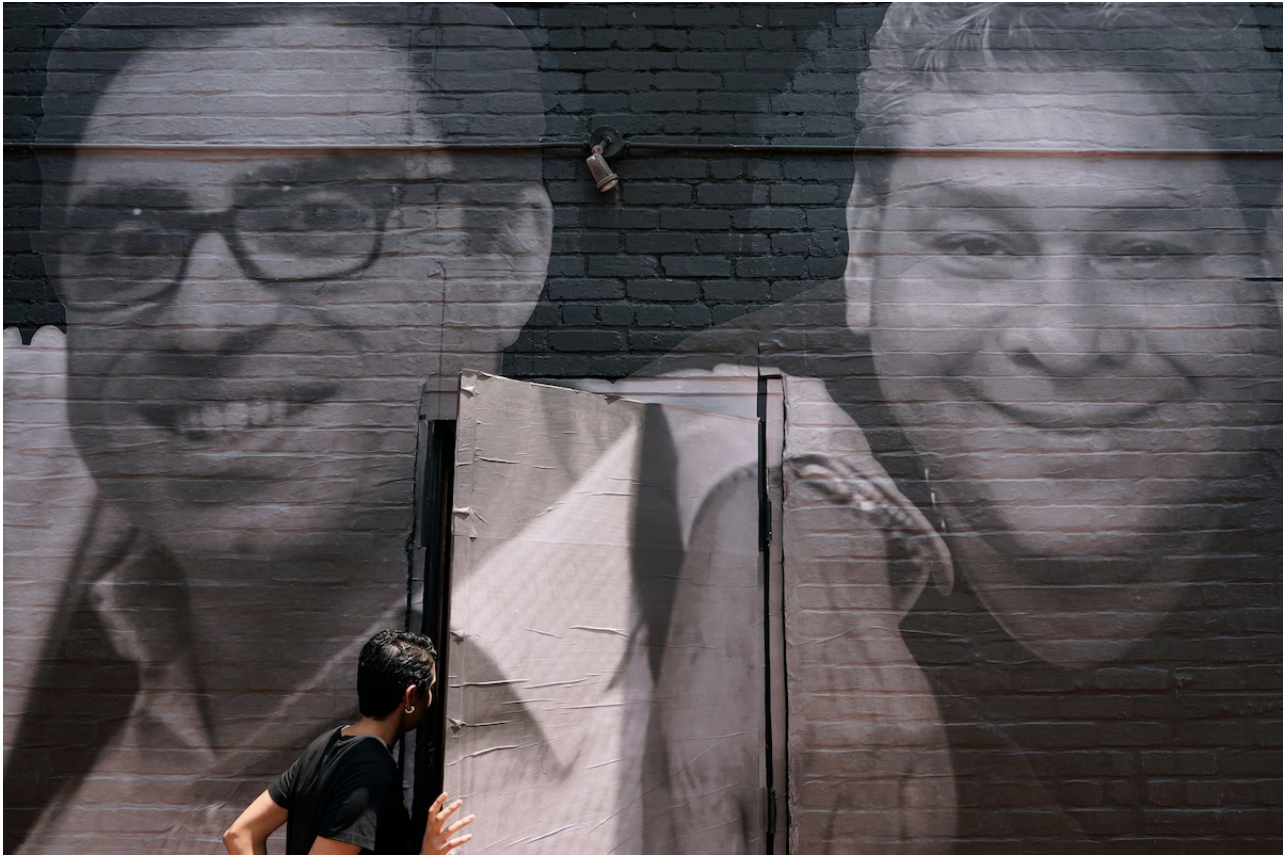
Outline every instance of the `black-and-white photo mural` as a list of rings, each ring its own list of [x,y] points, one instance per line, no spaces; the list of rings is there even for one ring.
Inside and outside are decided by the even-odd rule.
[[[43,193],[38,247],[65,313],[66,424],[93,487],[73,495],[88,504],[76,534],[62,533],[46,552],[38,539],[6,565],[16,586],[42,588],[43,611],[5,625],[44,639],[18,641],[32,665],[8,739],[5,831],[14,846],[54,852],[210,849],[230,822],[322,729],[356,712],[352,675],[358,649],[377,630],[406,622],[406,564],[419,420],[451,418],[460,367],[499,368],[499,354],[525,324],[543,285],[551,238],[552,209],[541,180],[539,146],[544,118],[534,55],[503,13],[490,6],[280,5],[163,6],[102,4],[64,33],[50,55],[38,142]],[[42,481],[10,481],[9,503],[41,501]],[[13,437],[20,455],[45,435],[37,428]],[[507,143],[508,148],[441,148],[481,141]]]
[[[428,804],[444,789],[476,818],[459,853],[1281,852],[1282,645],[1282,6],[1268,3],[513,4],[6,3],[4,455],[4,839],[7,853],[223,852],[224,833],[320,734],[358,721],[357,652],[381,628],[428,633],[439,649],[429,713],[394,752],[418,849]]]

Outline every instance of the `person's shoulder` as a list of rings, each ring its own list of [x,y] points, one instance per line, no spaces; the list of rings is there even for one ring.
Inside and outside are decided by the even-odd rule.
[[[332,770],[359,767],[397,767],[386,745],[378,737],[366,736],[344,736],[342,726],[329,729],[321,734],[309,744],[300,756],[300,762],[309,765],[318,765],[322,768]]]
[[[340,734],[336,743],[334,753],[345,765],[365,769],[396,769],[396,763],[389,748],[380,738],[368,735],[362,736],[344,736]]]
[[[306,755],[324,752],[329,745],[336,742],[340,737],[342,730],[342,726],[330,728],[322,732],[308,744],[303,753]]]

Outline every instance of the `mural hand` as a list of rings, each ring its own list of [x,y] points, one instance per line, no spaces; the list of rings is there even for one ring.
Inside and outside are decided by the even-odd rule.
[[[4,330],[4,541],[5,595],[5,674],[4,708],[7,714],[22,711],[42,644],[54,623],[63,586],[69,575],[95,496],[94,483],[72,439],[67,419],[66,335],[57,327],[41,327],[26,346],[15,326]]]
[[[784,537],[797,547],[787,557],[786,622],[788,637],[790,787],[792,794],[791,851],[796,852],[949,852],[955,826],[955,784],[945,731],[929,681],[910,653],[898,628],[908,596],[894,584],[889,559],[889,541],[901,534],[869,482],[852,467],[829,465],[822,456],[788,469]],[[931,574],[923,567],[909,575],[916,595]],[[936,556],[924,549],[916,565],[924,565]]]

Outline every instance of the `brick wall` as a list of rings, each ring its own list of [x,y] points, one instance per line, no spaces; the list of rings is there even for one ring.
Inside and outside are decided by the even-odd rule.
[[[663,354],[689,333],[788,298],[843,271],[843,205],[851,168],[848,154],[634,151],[615,163],[624,183],[614,193],[598,194],[578,153],[554,148],[544,156],[544,177],[555,208],[555,240],[546,289],[527,329],[507,355],[506,372],[518,377],[621,377]],[[605,124],[639,142],[852,145],[855,95],[851,82],[883,13],[883,5],[698,5],[690,7],[634,4],[621,8],[507,5],[503,7],[537,52],[547,111],[547,142],[587,143],[592,129]],[[39,325],[65,323],[38,256],[31,251],[25,234],[39,225],[38,173],[29,150],[6,148],[7,238],[4,321],[30,335]],[[93,4],[18,4],[6,13],[7,142],[31,140],[38,124],[46,55],[63,30]]]
[[[1281,754],[1280,303],[1280,157],[1255,157],[1234,183],[1278,267],[1202,278],[1240,283],[1263,313],[1238,313],[1239,299],[1209,298],[1197,283],[1135,302],[1174,311],[1165,329],[1250,331],[1195,367],[1185,342],[1113,382],[1123,400],[1134,401],[1178,376],[1189,399],[1153,431],[1111,440],[1133,446],[1114,472],[1095,471],[1077,480],[1116,485],[1098,495],[1041,492],[1066,475],[1012,463],[1037,454],[1005,443],[1011,429],[953,411],[916,435],[916,404],[968,398],[991,377],[957,372],[960,363],[926,363],[906,372],[900,398],[876,377],[880,353],[915,350],[923,325],[908,323],[882,342],[846,325],[847,204],[854,173],[856,82],[887,4],[517,4],[500,4],[535,52],[546,119],[543,177],[553,208],[552,250],[540,300],[500,366],[512,378],[612,378],[732,362],[813,379],[796,385],[790,454],[830,456],[827,467],[798,474],[786,529],[787,583],[805,581],[786,596],[791,688],[792,843],[803,850],[954,848],[961,852],[1280,851]],[[37,328],[66,322],[32,238],[40,226],[41,179],[33,151],[50,49],[93,3],[11,3],[5,5],[5,321],[29,340]],[[1121,585],[1131,594],[1090,608],[1050,607],[1092,653],[1069,653],[1025,623],[1033,609],[996,604],[1037,577],[1067,597]],[[70,492],[93,495],[65,436],[49,431],[49,456],[6,458],[6,476],[34,484],[44,471],[81,480]],[[1158,534],[1206,532],[1174,560],[1173,591],[1152,603],[1149,585],[1121,570],[1132,556],[1173,558]],[[583,164],[590,132],[606,124],[635,145],[613,161],[620,187],[600,194]],[[1280,64],[1281,6],[1253,3],[1242,25]],[[926,537],[956,559],[955,587],[929,585],[912,570]],[[895,609],[850,584],[857,565],[880,580],[918,580],[913,599]],[[1098,534],[1111,551],[1077,564],[1040,555],[1040,534],[1077,545]],[[30,383],[6,388],[7,402],[39,401],[38,420],[55,421],[48,404],[65,393]],[[994,555],[1025,560],[1033,576],[989,587]],[[888,473],[897,487],[874,501],[851,483]],[[9,519],[9,536],[38,537],[41,518],[30,513]],[[1238,228],[1212,216],[1189,230],[1194,242]],[[6,595],[19,605],[38,581],[6,574]],[[1192,496],[1152,486],[1202,480],[1221,486]],[[39,643],[17,619],[7,619],[6,645]],[[1239,455],[1250,461],[1243,472],[1186,462]],[[1082,390],[1067,397],[1111,411],[1110,394]],[[1048,507],[1074,508],[1079,524],[1064,530]],[[914,384],[926,377],[959,381],[949,392]],[[1128,518],[1133,507],[1166,508],[1170,516]],[[989,341],[962,344],[962,354],[1004,349]],[[57,601],[48,592],[30,603],[44,617]],[[1065,439],[1071,449],[1094,427],[1077,424]],[[1109,617],[1087,631],[1077,608]],[[990,515],[989,505],[1024,506],[1009,517]],[[1025,526],[1037,546],[1004,540]],[[1191,431],[1191,446],[1173,426],[1201,417]],[[1110,541],[1109,533],[1134,526],[1135,540]],[[1001,249],[977,252],[985,259],[1025,255]],[[939,300],[968,312],[968,298]],[[951,521],[984,535],[970,541]],[[927,786],[899,790],[899,776]],[[1072,450],[1063,471],[1083,466]],[[969,470],[970,456],[995,467]],[[916,517],[918,531],[889,506]]]

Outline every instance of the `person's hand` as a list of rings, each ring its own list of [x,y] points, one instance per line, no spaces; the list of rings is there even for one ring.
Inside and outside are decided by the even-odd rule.
[[[422,846],[421,853],[436,856],[447,853],[472,839],[472,834],[467,833],[457,837],[452,837],[455,833],[474,820],[474,815],[469,815],[448,825],[449,818],[462,806],[462,801],[458,799],[443,808],[448,794],[442,793],[431,806]]]

